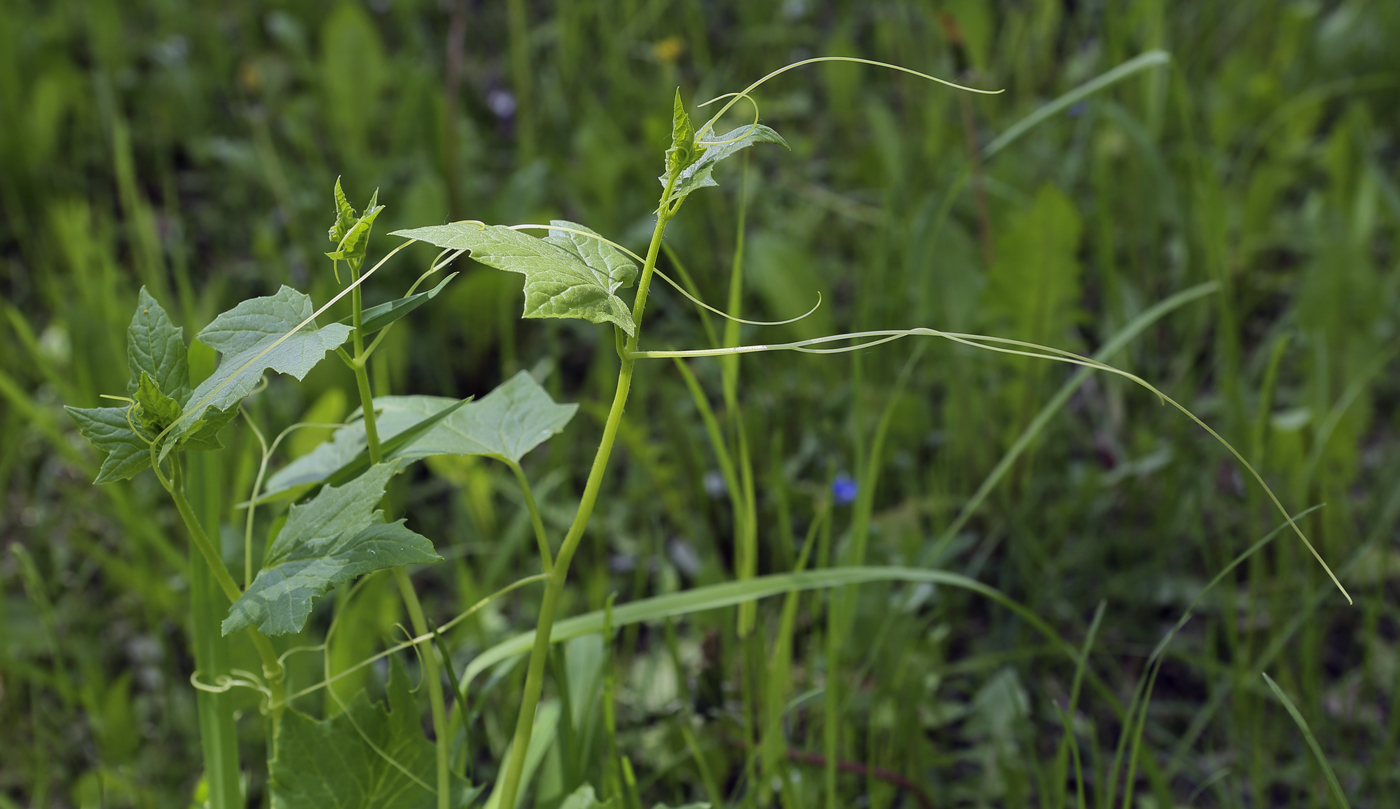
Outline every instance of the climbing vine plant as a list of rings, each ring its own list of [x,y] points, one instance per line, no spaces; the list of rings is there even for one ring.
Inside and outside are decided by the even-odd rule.
[[[216,317],[195,339],[221,356],[213,371],[195,380],[183,331],[144,287],[127,333],[129,388],[108,407],[67,408],[83,435],[106,456],[96,483],[121,482],[150,468],[173,500],[192,546],[192,576],[208,575],[212,588],[193,588],[192,633],[196,652],[207,801],[219,809],[244,805],[232,705],[221,697],[231,688],[256,689],[270,729],[267,745],[270,799],[274,807],[513,807],[520,806],[543,751],[535,744],[550,645],[632,623],[736,604],[748,607],[764,596],[878,580],[929,581],[964,587],[1019,609],[993,589],[951,573],[856,567],[804,572],[811,536],[795,573],[778,578],[754,576],[754,531],[741,532],[735,549],[738,581],[557,621],[570,569],[601,491],[635,373],[648,359],[728,358],[759,351],[841,352],[910,336],[936,337],[987,350],[1067,363],[1122,376],[1153,391],[1209,431],[1208,427],[1142,379],[1092,359],[1021,341],[923,328],[832,335],[793,343],[666,351],[642,349],[644,317],[654,279],[665,232],[691,195],[716,184],[719,163],[757,144],[788,146],[780,134],[759,122],[751,92],[778,74],[815,61],[865,61],[824,56],[784,67],[728,98],[718,113],[697,127],[677,92],[651,240],[640,255],[584,226],[566,221],[506,226],[467,221],[397,231],[406,242],[366,269],[369,235],[382,208],[376,193],[362,211],[353,208],[337,181],[328,257],[345,288],[321,306],[291,287],[243,302]],[[524,371],[478,400],[423,396],[374,396],[368,370],[379,345],[398,320],[431,301],[452,278],[418,291],[431,276],[465,254],[486,267],[524,275],[524,318],[577,318],[612,330],[620,362],[614,395],[575,515],[562,538],[549,537],[520,460],[569,424],[578,406],[556,402]],[[387,484],[413,462],[437,455],[480,456],[506,465],[519,483],[538,545],[540,572],[505,589],[543,584],[537,626],[477,657],[459,677],[441,634],[472,611],[437,626],[428,621],[406,568],[441,562],[434,543],[380,507]],[[342,361],[361,408],[320,446],[267,477],[260,471],[246,506],[243,582],[236,581],[187,494],[197,454],[221,449],[220,436],[271,374],[301,379],[332,355]],[[346,702],[327,688],[341,710],[318,720],[293,703],[349,672],[289,695],[285,659],[271,639],[303,631],[317,604],[331,589],[382,571],[396,579],[414,636],[353,668],[391,658],[383,703],[362,692]],[[461,749],[453,746],[471,720],[462,703],[474,675],[519,655],[528,655],[517,720],[492,789],[468,782]],[[399,299],[365,308],[360,295],[364,281],[415,240],[442,248],[435,264]],[[633,806],[637,788],[630,764],[613,750],[600,778],[581,778],[561,805],[569,809]],[[262,662],[260,673],[225,670],[223,645],[235,634],[248,637]],[[402,656],[417,654],[428,698],[433,736],[426,736]],[[724,113],[741,100],[753,105],[755,119],[720,134],[714,130]],[[288,506],[267,537],[254,537],[256,510]],[[322,322],[329,307],[349,296],[351,322]],[[248,419],[264,451],[263,471],[286,433],[269,443]],[[1057,637],[1038,618],[1018,609],[1046,637]],[[752,612],[740,611],[740,634],[753,628]],[[255,570],[254,541],[265,549]],[[693,375],[681,364],[687,383],[698,392]],[[720,457],[730,478],[736,461]]]

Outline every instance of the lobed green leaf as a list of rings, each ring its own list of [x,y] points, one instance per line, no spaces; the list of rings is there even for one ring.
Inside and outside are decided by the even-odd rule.
[[[186,347],[182,328],[175,326],[163,308],[143,285],[139,292],[137,307],[129,327],[127,352],[130,377],[128,393],[136,394],[143,373],[148,375],[156,388],[183,406],[189,397],[189,373]]]
[[[65,405],[65,410],[78,424],[81,435],[98,449],[106,454],[95,483],[100,484],[129,479],[150,465],[150,440],[139,435],[133,428],[127,417],[128,407],[78,408]]]
[[[473,259],[488,266],[526,276],[524,318],[563,318],[582,319],[597,323],[611,322],[630,335],[635,335],[635,327],[629,307],[613,293],[628,280],[624,277],[614,277],[615,270],[607,266],[593,266],[577,251],[565,248],[547,239],[536,238],[505,227],[468,221],[414,229],[395,231],[392,235],[415,239],[446,248],[469,251]]]
[[[551,220],[550,224],[562,229],[551,229],[545,241],[573,254],[587,266],[605,272],[609,293],[615,293],[617,289],[631,287],[637,277],[639,269],[636,263],[625,253],[602,240],[600,235],[591,229],[579,224],[565,220]]]
[[[398,464],[380,464],[342,487],[326,487],[306,505],[292,505],[286,522],[269,549],[260,572],[251,585],[233,605],[221,628],[225,636],[255,624],[264,635],[273,636],[300,631],[305,625],[314,600],[336,585],[372,571],[411,564],[430,564],[441,560],[430,541],[404,527],[404,520],[385,524],[382,512],[375,509],[391,476],[398,470]]]
[[[208,409],[230,411],[257,386],[264,372],[269,370],[290,375],[300,380],[331,351],[346,341],[353,330],[349,325],[334,323],[320,328],[313,322],[297,330],[301,323],[312,315],[314,308],[310,297],[284,285],[275,295],[247,300],[219,316],[199,334],[199,340],[224,355],[216,371],[195,389],[189,397],[192,404],[171,434],[175,440],[200,429],[199,425]]]
[[[410,461],[441,454],[484,455],[516,461],[565,427],[577,410],[577,404],[556,404],[527,372],[521,371],[480,400],[466,404],[394,454],[397,459]],[[338,429],[331,439],[276,473],[268,482],[266,495],[324,480],[356,458],[366,448],[364,421],[357,421]],[[452,398],[425,396],[387,396],[374,399],[377,429],[385,444],[404,431],[447,408],[461,404]]]

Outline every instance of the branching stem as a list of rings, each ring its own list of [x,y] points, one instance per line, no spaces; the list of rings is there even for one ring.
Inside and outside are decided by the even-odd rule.
[[[172,465],[172,473],[169,490],[193,543],[203,556],[220,588],[232,603],[238,600],[242,592],[229,572],[217,550],[203,529],[184,493],[184,483],[179,463],[177,459]],[[283,702],[284,690],[284,669],[268,638],[252,626],[247,631],[260,657],[271,696],[270,704],[277,707]],[[274,706],[274,716],[281,709]]]
[[[630,388],[643,314],[662,239],[670,214],[666,205],[677,180],[673,173],[662,196],[656,223],[639,281],[633,312],[636,331],[626,342],[614,397],[576,515],[562,543],[547,580],[527,672],[523,696],[498,805],[502,809],[514,809],[520,791],[522,774],[533,728],[536,710],[541,696],[553,625],[571,561],[581,541],[597,499],[616,437]]]

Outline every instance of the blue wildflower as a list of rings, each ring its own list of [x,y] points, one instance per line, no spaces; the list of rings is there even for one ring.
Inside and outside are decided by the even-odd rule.
[[[848,505],[856,499],[858,491],[858,484],[847,474],[838,474],[832,484],[832,492],[836,505]]]

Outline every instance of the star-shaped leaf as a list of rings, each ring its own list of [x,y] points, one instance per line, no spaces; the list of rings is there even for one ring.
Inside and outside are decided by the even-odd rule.
[[[190,394],[190,403],[171,436],[180,438],[193,431],[208,409],[231,410],[256,387],[264,372],[270,370],[291,375],[300,380],[332,350],[344,343],[353,330],[350,326],[336,322],[319,328],[314,321],[299,329],[300,324],[312,315],[314,308],[310,297],[284,285],[275,295],[247,300],[219,316],[199,334],[199,340],[223,355],[217,370]]]
[[[464,405],[420,437],[395,453],[395,458],[408,461],[441,454],[494,456],[518,462],[525,454],[564,428],[579,407],[574,404],[556,404],[527,372],[522,371],[484,397]],[[352,460],[364,449],[366,442],[363,421],[355,421],[339,429],[331,439],[276,473],[269,481],[266,493],[270,494],[305,484],[320,482]],[[381,440],[387,442],[402,431],[459,402],[451,398],[424,396],[389,396],[375,398],[376,424]]]
[[[286,523],[273,543],[254,582],[233,605],[221,628],[225,636],[255,624],[264,635],[272,636],[301,631],[310,615],[313,600],[338,584],[372,571],[411,564],[430,564],[441,560],[430,541],[404,527],[404,520],[385,524],[382,512],[375,510],[389,478],[397,471],[397,464],[380,464],[344,486],[324,488],[309,504],[292,506]]]
[[[275,809],[436,809],[436,750],[423,734],[417,705],[409,688],[409,678],[397,657],[391,661],[386,706],[373,704],[364,691],[360,692],[343,712],[320,722],[294,710],[287,710],[278,724],[275,748],[277,756],[269,763],[271,803]],[[481,791],[453,774],[448,804],[455,809],[466,808]]]
[[[614,277],[614,270],[606,266],[592,266],[578,252],[506,227],[485,225],[477,222],[457,222],[444,225],[396,231],[392,235],[416,239],[444,248],[470,251],[471,257],[479,262],[500,270],[519,273],[526,276],[524,318],[571,318],[614,323],[630,336],[636,333],[629,307],[613,293],[628,282],[627,277]]]
[[[721,135],[711,135],[698,142],[698,146],[709,143],[702,155],[680,173],[671,196],[672,202],[678,202],[699,188],[718,185],[711,175],[715,166],[721,161],[748,147],[760,142],[775,143],[790,149],[785,140],[774,130],[762,124],[748,124]],[[663,187],[667,181],[667,175],[660,178]]]

